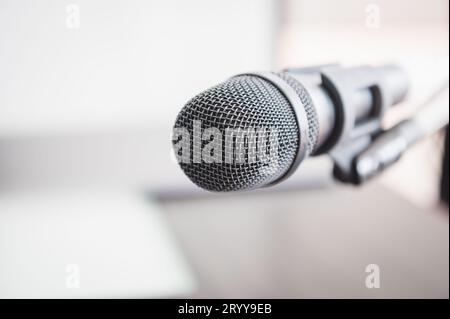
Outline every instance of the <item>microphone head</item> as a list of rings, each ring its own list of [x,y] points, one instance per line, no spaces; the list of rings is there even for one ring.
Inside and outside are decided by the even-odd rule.
[[[178,130],[178,137],[173,137],[175,152],[180,166],[189,179],[200,187],[210,191],[233,191],[254,189],[273,183],[284,176],[296,160],[300,142],[300,133],[297,115],[290,102],[277,86],[260,76],[244,74],[233,77],[195,96],[182,109],[177,117],[174,128]],[[270,74],[287,83],[286,74]],[[312,149],[315,141],[308,141],[308,149]],[[299,83],[294,80],[290,85]],[[180,130],[186,133],[180,135]],[[299,94],[303,92],[295,90]]]

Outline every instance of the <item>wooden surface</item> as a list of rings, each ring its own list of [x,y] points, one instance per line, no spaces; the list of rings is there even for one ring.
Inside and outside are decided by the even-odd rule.
[[[373,183],[360,189],[333,186],[322,190],[304,190],[279,193],[267,193],[251,192],[238,195],[208,196],[202,199],[164,202],[163,206],[180,245],[197,278],[198,288],[193,297],[272,298],[392,298],[449,298],[449,239],[448,216],[444,209],[436,211],[422,211],[393,193]],[[365,267],[369,264],[377,264],[380,268],[381,289],[368,289],[365,285],[366,274]]]

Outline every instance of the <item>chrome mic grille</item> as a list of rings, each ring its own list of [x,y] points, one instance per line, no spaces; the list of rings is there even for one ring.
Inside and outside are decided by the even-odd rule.
[[[295,91],[299,97],[305,109],[307,117],[308,125],[308,137],[307,150],[308,154],[312,154],[314,151],[317,144],[319,133],[319,126],[316,111],[308,94],[302,84],[301,84],[296,80],[285,72],[280,72],[276,74],[290,85]]]
[[[189,101],[180,112],[176,120],[175,127],[186,128],[190,135],[190,140],[177,139],[173,142],[181,152],[189,151],[189,162],[179,162],[181,167],[190,180],[202,188],[212,191],[232,191],[252,189],[269,184],[284,175],[295,160],[299,145],[300,133],[295,112],[289,102],[276,86],[260,77],[252,75],[240,75],[232,78],[201,93]],[[221,148],[221,162],[195,162],[193,158],[201,158],[203,146],[211,141],[208,137],[200,142],[202,147],[194,147],[193,139],[201,137],[198,131],[194,137],[194,121],[201,121],[202,130],[211,127],[217,128],[222,134],[223,140],[214,139],[216,146]],[[237,135],[232,144],[234,149],[241,147],[248,158],[242,162],[226,162],[225,157],[231,145],[225,142],[227,129],[240,129],[244,131],[250,128],[260,132],[264,128],[268,134],[260,134],[254,139],[250,138],[254,135],[243,136]],[[298,83],[287,75],[277,74],[293,87],[304,103],[308,115],[311,128],[309,128],[308,153],[313,150],[317,139],[317,121],[314,110],[310,102],[301,87],[296,86]],[[260,145],[254,141],[263,141],[270,147],[265,154],[271,153],[268,161],[259,158],[255,161],[249,161],[250,154],[258,154]]]

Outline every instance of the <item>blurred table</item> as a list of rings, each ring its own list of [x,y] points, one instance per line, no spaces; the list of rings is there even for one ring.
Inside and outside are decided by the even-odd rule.
[[[314,190],[302,190],[278,192],[258,191],[232,195],[207,195],[203,198],[179,200],[163,200],[162,204],[180,245],[193,269],[198,281],[198,290],[192,297],[247,298],[449,298],[449,238],[448,215],[445,208],[428,211],[421,210],[375,182],[361,188],[335,186]],[[369,289],[365,287],[366,266],[370,264],[377,264],[380,268],[381,288]]]

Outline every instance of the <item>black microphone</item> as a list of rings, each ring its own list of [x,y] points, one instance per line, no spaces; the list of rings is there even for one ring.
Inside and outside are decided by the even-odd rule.
[[[176,156],[181,168],[190,180],[200,187],[210,191],[230,191],[247,190],[276,184],[290,176],[306,157],[324,154],[343,147],[354,138],[356,132],[372,132],[379,129],[381,117],[389,107],[403,100],[407,92],[408,82],[404,70],[392,65],[373,67],[368,66],[345,68],[335,65],[329,65],[308,68],[290,69],[279,72],[251,72],[237,75],[195,96],[182,109],[176,119],[172,140]]]

